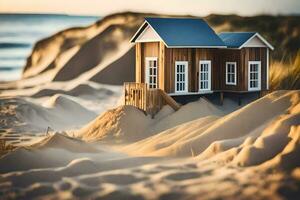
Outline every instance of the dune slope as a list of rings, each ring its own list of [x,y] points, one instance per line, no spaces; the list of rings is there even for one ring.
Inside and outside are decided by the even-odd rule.
[[[203,100],[183,107],[181,111],[174,112],[166,106],[158,115],[156,119],[152,119],[133,107],[123,106],[109,111],[100,116],[80,130],[80,136],[100,141],[92,144],[57,133],[49,136],[35,144],[24,148],[20,148],[0,158],[0,197],[5,198],[37,198],[72,199],[76,198],[125,199],[245,199],[254,198],[261,199],[288,199],[299,198],[300,166],[299,152],[300,146],[300,91],[279,91],[270,94],[250,104],[227,115]],[[163,122],[168,123],[176,116],[185,120],[173,122],[178,125],[169,129],[167,125],[163,126]],[[155,132],[163,127],[168,129],[154,135],[145,131],[150,127],[156,127]],[[202,107],[204,112],[196,117],[199,111],[194,108]],[[117,143],[119,139],[131,143],[123,145]],[[46,103],[48,107],[54,105],[54,100]],[[107,141],[105,146],[102,141]]]
[[[198,128],[199,121],[190,122],[177,127],[174,129],[167,130],[154,136],[138,142],[138,143],[131,145],[129,149],[139,149],[138,154],[146,154],[164,156],[170,155],[175,156],[181,156],[200,155],[204,152],[206,154],[210,152],[209,157],[214,152],[223,151],[234,148],[238,148],[239,155],[235,158],[235,162],[241,165],[251,165],[261,163],[269,159],[280,151],[288,140],[288,134],[291,127],[299,125],[300,120],[299,115],[300,91],[279,91],[270,94],[230,114],[220,118],[209,124],[207,122],[203,128]],[[264,158],[260,157],[260,151],[271,151],[269,155]],[[254,159],[258,156],[258,160]],[[243,148],[238,147],[243,146]],[[267,149],[262,149],[264,147]]]
[[[166,106],[152,119],[139,110],[132,106],[121,106],[115,109],[109,111],[100,116],[75,133],[77,136],[87,141],[93,141],[100,140],[105,141],[109,140],[112,142],[131,142],[140,140],[162,131],[192,120],[208,116],[208,120],[217,118],[217,116],[223,116],[225,113],[205,99],[199,99],[198,101],[182,106],[180,110],[176,112],[168,106]]]

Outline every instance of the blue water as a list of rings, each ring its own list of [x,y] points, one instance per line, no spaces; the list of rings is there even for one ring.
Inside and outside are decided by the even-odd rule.
[[[100,19],[100,17],[90,16],[80,16],[58,15],[44,15],[40,14],[36,15],[28,14],[0,14],[0,81],[7,81],[20,79],[22,70],[26,63],[26,59],[30,54],[35,43],[36,42],[41,39],[49,36],[61,30],[72,27],[77,26],[86,26],[91,24]]]

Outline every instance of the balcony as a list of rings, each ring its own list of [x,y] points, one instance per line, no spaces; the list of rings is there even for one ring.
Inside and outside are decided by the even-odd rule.
[[[127,83],[124,83],[124,104],[134,106],[143,111],[147,114],[149,114],[153,117],[158,112],[159,112],[164,105],[170,105],[175,111],[179,109],[180,107],[175,100],[162,90],[160,89],[149,89],[146,83],[125,82]]]

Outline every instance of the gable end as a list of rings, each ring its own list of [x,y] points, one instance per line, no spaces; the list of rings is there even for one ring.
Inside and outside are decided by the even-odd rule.
[[[271,49],[272,50],[274,50],[274,47],[270,44],[258,33],[255,34],[240,46],[239,49],[246,47],[267,47]]]
[[[148,25],[145,29],[144,27],[143,33],[142,31],[136,39],[135,42],[158,42],[163,40],[160,37],[151,26]]]

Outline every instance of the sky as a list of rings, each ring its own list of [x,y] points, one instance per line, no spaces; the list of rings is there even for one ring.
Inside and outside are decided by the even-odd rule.
[[[127,11],[148,12],[168,14],[185,14],[203,16],[213,13],[222,14],[235,14],[245,16],[250,16],[260,14],[284,15],[293,14],[300,14],[300,0],[0,0],[0,13],[52,13],[65,14],[88,15],[96,15],[103,16],[111,13],[118,12]]]

